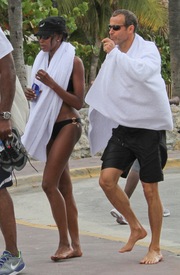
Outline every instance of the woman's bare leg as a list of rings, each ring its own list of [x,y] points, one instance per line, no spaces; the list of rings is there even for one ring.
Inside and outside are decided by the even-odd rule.
[[[78,218],[78,213],[76,205],[73,194],[73,188],[72,183],[70,178],[69,167],[67,166],[62,175],[60,183],[60,190],[65,200],[66,206],[67,216],[69,233],[71,238],[71,245],[73,249],[73,251],[71,257],[78,257],[82,256],[82,252],[81,250],[79,237]]]
[[[44,171],[42,187],[47,196],[48,200],[49,200],[53,216],[59,231],[59,244],[57,250],[52,258],[54,260],[69,258],[72,254],[73,250],[70,244],[68,233],[69,233],[68,226],[66,203],[64,198],[59,189],[59,184],[61,184],[61,177],[66,166],[75,144],[79,138],[81,133],[81,128],[76,125],[69,124],[64,127],[60,132],[54,142],[50,142],[48,148],[48,156],[46,165]]]

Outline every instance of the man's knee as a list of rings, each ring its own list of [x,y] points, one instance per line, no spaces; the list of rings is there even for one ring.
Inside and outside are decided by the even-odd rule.
[[[156,197],[158,193],[158,183],[142,183],[144,194],[147,201],[151,201],[152,199],[156,198]]]
[[[102,189],[104,190],[108,190],[112,188],[112,184],[111,181],[106,178],[102,176],[100,176],[99,180],[99,184]]]
[[[109,191],[112,190],[117,183],[119,178],[119,174],[115,173],[109,173],[103,170],[102,169],[101,174],[99,180],[99,184],[101,188],[105,191]]]

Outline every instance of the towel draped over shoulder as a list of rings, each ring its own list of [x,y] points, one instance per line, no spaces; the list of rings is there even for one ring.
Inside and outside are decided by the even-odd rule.
[[[132,45],[127,53],[123,53],[116,47],[107,55],[96,78],[86,96],[85,101],[90,106],[89,111],[89,119],[90,123],[89,132],[89,138],[91,151],[92,155],[104,149],[112,133],[112,128],[121,125],[128,127],[142,128],[156,130],[172,130],[173,126],[172,115],[164,81],[161,75],[161,60],[159,52],[157,48],[153,42],[146,41],[138,35],[136,34]]]
[[[38,160],[42,161],[46,161],[46,147],[51,136],[53,127],[61,108],[62,104],[62,100],[53,90],[36,79],[35,76],[38,70],[43,69],[53,78],[55,82],[65,90],[67,89],[68,83],[72,72],[75,53],[75,49],[71,44],[66,42],[62,42],[61,46],[57,50],[53,56],[48,66],[49,54],[50,53],[46,52],[40,51],[36,58],[32,69],[31,80],[31,84],[36,83],[40,88],[42,92],[37,100],[31,103],[30,114],[29,119],[26,126],[24,135],[22,137],[22,142],[31,157]]]

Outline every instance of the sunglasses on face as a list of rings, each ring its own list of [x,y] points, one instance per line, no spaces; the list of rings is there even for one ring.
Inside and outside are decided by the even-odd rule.
[[[47,40],[51,37],[54,37],[51,35],[39,35],[37,36],[38,40],[43,39],[43,40]]]
[[[116,31],[120,30],[123,26],[126,26],[124,25],[108,25],[109,32],[112,28],[115,32]]]

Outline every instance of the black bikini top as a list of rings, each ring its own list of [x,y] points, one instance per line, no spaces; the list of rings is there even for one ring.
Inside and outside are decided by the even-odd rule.
[[[67,89],[68,92],[73,93],[74,90],[72,78],[70,78]]]

